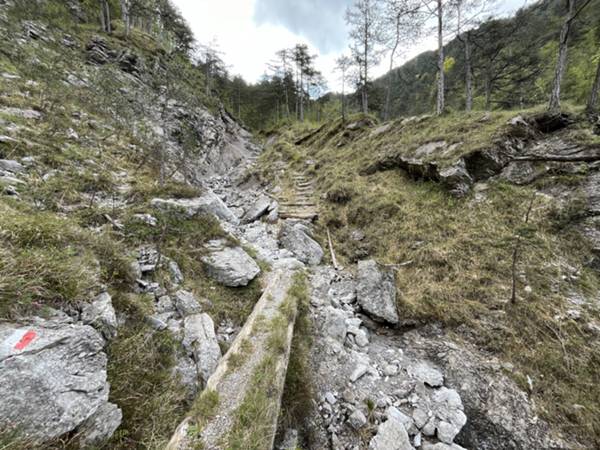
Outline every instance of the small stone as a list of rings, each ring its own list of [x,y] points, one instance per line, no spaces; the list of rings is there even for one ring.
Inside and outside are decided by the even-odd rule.
[[[439,387],[443,385],[444,378],[442,373],[438,370],[432,367],[426,363],[420,363],[414,366],[409,367],[408,371],[410,375],[418,380],[431,387]]]
[[[181,290],[175,293],[175,306],[180,315],[185,318],[187,316],[200,313],[201,311],[201,307],[193,293],[183,290]]]
[[[160,314],[155,315],[147,316],[146,317],[145,319],[147,324],[152,328],[157,331],[162,331],[168,328],[168,324],[167,323]],[[167,313],[167,316],[171,315]]]
[[[397,375],[399,371],[398,366],[394,364],[384,364],[382,367],[383,374],[390,377],[393,376]]]
[[[366,417],[361,411],[357,409],[349,416],[348,421],[349,425],[354,429],[357,430],[361,428],[366,425],[367,421]]]
[[[350,380],[351,382],[355,382],[363,376],[369,371],[369,366],[364,364],[358,364],[350,376]]]
[[[183,273],[181,271],[179,265],[174,261],[169,259],[168,264],[168,268],[172,283],[177,286],[183,283],[184,279]]]
[[[115,311],[112,304],[112,297],[106,292],[97,296],[92,303],[88,304],[83,307],[81,318],[83,323],[92,326],[102,333],[105,339],[110,340],[116,337],[118,326]]]
[[[436,431],[436,422],[435,420],[432,416],[421,430],[424,435],[427,436],[434,436]]]
[[[337,403],[337,400],[333,394],[334,393],[328,392],[325,395],[325,399],[329,404],[334,405]]]
[[[361,329],[360,329],[357,334],[354,335],[355,343],[360,347],[365,347],[369,344],[369,340],[365,331]]]
[[[158,222],[158,220],[153,216],[149,214],[135,214],[134,213],[133,218],[140,222],[144,223],[152,227],[153,227],[157,226]]]

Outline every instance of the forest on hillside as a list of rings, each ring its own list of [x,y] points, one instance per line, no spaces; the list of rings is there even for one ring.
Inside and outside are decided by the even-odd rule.
[[[103,31],[129,34],[133,28],[152,35],[159,39],[167,50],[167,59],[183,57],[190,68],[190,82],[207,103],[222,103],[230,113],[252,129],[264,129],[284,121],[303,121],[320,122],[353,112],[371,113],[384,120],[413,115],[457,111],[527,108],[547,103],[553,109],[559,109],[562,103],[585,106],[591,111],[596,109],[600,79],[600,0],[544,0],[520,9],[511,17],[495,17],[499,4],[488,0],[355,0],[346,13],[346,22],[350,31],[348,51],[337,58],[337,73],[343,92],[330,92],[331,83],[317,69],[319,55],[311,54],[307,45],[301,44],[279,50],[270,61],[265,61],[265,73],[260,81],[253,83],[229,72],[226,61],[217,44],[196,42],[192,32],[179,11],[167,0],[87,0],[79,2],[68,1],[63,8],[71,8],[80,23],[99,22]],[[415,43],[437,35],[438,50],[425,52],[398,67],[398,62]],[[59,11],[40,11],[32,2],[22,2],[22,11],[36,15],[63,17]],[[390,69],[384,76],[374,79],[372,70],[379,64],[386,64]]]
[[[438,32],[430,21],[437,16],[436,9],[423,11],[407,0],[361,0],[354,3],[355,13],[373,21],[381,21],[370,35],[350,39],[358,46],[338,59],[339,75],[347,92],[347,99],[340,93],[325,93],[326,81],[314,69],[315,55],[308,55],[301,45],[280,51],[266,66],[265,76],[258,84],[247,83],[240,77],[230,78],[224,69],[216,78],[215,88],[230,109],[252,128],[261,128],[285,119],[321,121],[341,115],[343,103],[350,111],[362,110],[386,119],[439,111],[438,98],[440,71],[444,78],[444,111],[512,109],[530,107],[548,102],[555,81],[559,47],[566,47],[561,86],[561,100],[576,105],[589,104],[593,84],[597,90],[600,55],[600,1],[543,0],[521,9],[511,18],[494,18],[491,6],[481,2],[444,2],[442,62],[439,51],[426,52],[398,67],[394,67],[396,61],[414,41]],[[372,80],[369,71],[380,60],[388,61],[392,68],[385,76]],[[352,30],[360,29],[361,17],[352,17],[352,7],[348,12],[347,22]],[[367,39],[366,52],[369,60],[361,56],[361,41]],[[368,106],[365,110],[362,97],[364,91],[368,96]],[[369,11],[375,11],[381,17],[369,19]]]

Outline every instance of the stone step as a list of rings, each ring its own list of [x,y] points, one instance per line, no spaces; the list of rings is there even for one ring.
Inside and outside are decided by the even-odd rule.
[[[280,213],[280,218],[285,220],[286,219],[294,219],[307,221],[312,222],[318,219],[318,214],[316,213]]]
[[[293,283],[297,283],[293,271],[282,269],[271,274],[269,283],[244,326],[208,381],[205,389],[196,400],[191,413],[178,427],[165,450],[190,450],[198,448],[213,449],[229,448],[229,439],[234,434],[239,448],[254,448],[255,442],[248,442],[250,432],[239,420],[240,408],[248,415],[248,404],[254,401],[253,396],[268,391],[268,395],[260,398],[266,403],[256,418],[249,417],[250,426],[260,430],[265,450],[273,448],[290,351],[297,309],[297,299],[287,294]],[[266,373],[268,377],[258,377],[262,373]]]
[[[306,201],[308,202],[292,202],[280,203],[280,209],[285,209],[293,207],[309,207],[316,208],[316,204],[314,202],[310,202]]]

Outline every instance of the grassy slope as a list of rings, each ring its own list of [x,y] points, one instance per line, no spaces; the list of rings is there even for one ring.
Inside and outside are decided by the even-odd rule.
[[[390,264],[409,263],[398,270],[399,308],[402,319],[419,323],[433,321],[441,323],[457,334],[469,337],[480,347],[513,364],[516,369],[510,373],[524,390],[528,390],[527,376],[533,380],[533,398],[545,418],[588,443],[600,441],[600,363],[598,343],[577,321],[560,321],[555,317],[571,307],[565,298],[577,291],[592,301],[598,295],[598,277],[583,265],[590,254],[590,248],[568,224],[569,217],[548,197],[536,196],[519,266],[519,299],[516,305],[509,304],[511,281],[511,259],[517,233],[523,228],[523,219],[534,192],[532,187],[519,187],[500,181],[489,182],[483,201],[475,201],[474,194],[464,199],[455,199],[434,183],[413,181],[398,169],[360,177],[360,172],[380,155],[394,151],[409,155],[422,144],[439,140],[465,143],[452,155],[444,157],[443,163],[450,163],[466,151],[486,147],[494,137],[502,135],[503,126],[516,112],[493,113],[489,121],[480,123],[481,113],[448,116],[402,127],[396,121],[387,132],[374,136],[370,128],[348,132],[337,122],[324,127],[307,145],[297,146],[290,144],[307,133],[307,126],[282,129],[279,141],[262,156],[262,169],[265,176],[271,176],[278,161],[286,161],[290,170],[307,171],[315,177],[320,201],[322,242],[326,242],[324,226],[330,227],[339,259],[349,264],[366,249],[371,256]],[[545,186],[567,181],[574,186],[582,180],[577,177],[550,177],[541,181]],[[574,127],[573,139],[586,142],[595,139],[583,128]],[[354,242],[350,237],[353,230],[361,230],[367,236],[363,243]],[[598,319],[598,312],[589,307],[584,314],[585,320]],[[308,169],[304,162],[309,159],[316,161],[316,168]],[[285,176],[280,181],[284,187],[291,181]],[[523,289],[526,284],[532,287],[530,295]]]
[[[133,280],[129,267],[139,245],[159,245],[162,253],[179,262],[186,278],[186,287],[212,303],[211,314],[217,323],[228,317],[241,324],[260,294],[259,281],[244,289],[229,289],[218,286],[205,276],[199,257],[203,242],[224,235],[217,222],[207,216],[188,219],[162,215],[150,208],[149,199],[156,197],[193,197],[199,194],[198,188],[171,181],[159,186],[157,170],[147,147],[133,136],[129,125],[139,112],[119,101],[118,88],[125,87],[134,92],[139,86],[124,79],[118,67],[111,65],[96,69],[85,64],[84,46],[97,31],[95,26],[74,24],[57,3],[49,2],[56,10],[46,18],[52,25],[48,34],[55,42],[29,41],[19,46],[14,45],[13,37],[21,32],[20,14],[10,15],[8,23],[2,23],[3,35],[0,44],[0,71],[22,77],[18,79],[0,77],[0,108],[31,108],[44,114],[40,121],[23,119],[8,113],[0,113],[0,134],[12,136],[18,142],[0,143],[0,159],[36,158],[36,165],[28,173],[26,186],[18,186],[20,201],[0,195],[0,319],[14,319],[27,314],[45,314],[48,306],[59,308],[79,307],[90,299],[101,283],[108,286],[118,313],[129,319],[108,349],[111,400],[124,408],[124,421],[111,444],[111,448],[161,448],[187,409],[182,387],[171,376],[177,344],[169,332],[152,333],[142,317],[151,310],[152,299],[130,293]],[[114,36],[104,36],[115,48],[131,48],[139,55],[149,58],[161,55],[160,44],[148,35],[135,31],[128,42],[117,29]],[[150,212],[158,218],[160,224],[154,228],[133,220],[133,214]],[[89,87],[67,86],[63,81],[69,72],[89,79]],[[115,209],[102,206],[101,199],[109,199],[114,195],[123,197],[128,206]],[[76,49],[68,49],[60,43],[63,31],[69,33],[77,43]],[[113,229],[104,217],[105,213],[126,225],[123,232]],[[78,133],[79,139],[68,138],[69,128]],[[44,180],[41,176],[55,170],[51,178]],[[10,129],[11,123],[22,127],[15,131]],[[57,447],[71,445],[60,442]]]

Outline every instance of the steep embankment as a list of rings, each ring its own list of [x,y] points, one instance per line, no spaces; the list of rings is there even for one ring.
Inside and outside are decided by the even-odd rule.
[[[210,176],[228,174],[235,178],[260,150],[215,99],[201,97],[202,77],[185,56],[166,48],[157,36],[134,29],[128,38],[116,21],[114,34],[98,33],[95,16],[85,21],[87,4],[78,2],[0,2],[0,398],[0,448],[58,448],[99,445],[110,437],[109,448],[157,448],[164,445],[214,368],[233,333],[240,327],[260,295],[259,267],[223,227],[226,221],[240,221],[205,184]],[[224,268],[224,259],[236,264]]]
[[[600,140],[577,114],[550,116],[525,111],[402,119],[379,127],[369,118],[355,118],[348,123],[334,122],[316,129],[298,127],[279,130],[272,136],[260,162],[266,179],[284,164],[291,169],[279,173],[278,184],[292,187],[291,173],[306,172],[314,181],[319,200],[321,242],[327,242],[326,227],[330,230],[337,257],[343,265],[374,257],[394,269],[398,293],[396,334],[416,327],[415,335],[406,334],[397,346],[410,353],[415,350],[406,341],[426,352],[447,372],[449,386],[460,391],[469,421],[455,441],[469,448],[548,448],[542,441],[526,441],[547,433],[520,428],[516,410],[526,411],[513,400],[528,398],[527,405],[573,442],[565,447],[593,448],[599,444],[598,333],[600,322],[597,264],[597,183]],[[482,379],[471,378],[475,372],[488,379],[507,375],[512,381],[497,382],[496,386],[513,385],[508,391],[480,392]],[[336,289],[335,279],[329,290],[332,305],[346,308],[345,283]],[[337,406],[332,403],[321,412],[327,427],[338,420]],[[325,371],[317,377],[332,389],[341,389]],[[513,274],[516,285],[516,302],[510,303]],[[451,356],[453,349],[464,347],[464,356]],[[435,340],[452,342],[435,350]],[[502,403],[513,405],[498,416]],[[373,312],[362,306],[363,313],[373,317]],[[339,321],[332,318],[323,329]],[[505,401],[493,403],[505,395]]]

